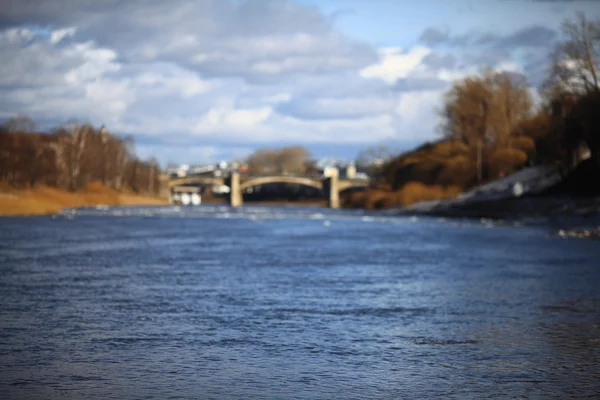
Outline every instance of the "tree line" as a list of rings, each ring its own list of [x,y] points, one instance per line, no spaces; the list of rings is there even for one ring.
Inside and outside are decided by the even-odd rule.
[[[315,173],[316,168],[314,160],[309,150],[302,146],[288,146],[279,148],[262,148],[258,149],[247,157],[246,162],[248,166],[248,172],[256,174],[270,174],[299,175]]]
[[[43,184],[75,191],[85,188],[90,182],[99,182],[106,186],[119,190],[128,189],[139,193],[156,194],[160,191],[160,169],[156,160],[142,161],[135,155],[134,142],[131,137],[121,138],[102,127],[97,128],[89,124],[75,123],[67,123],[47,132],[38,132],[35,127],[35,122],[26,116],[20,115],[9,119],[0,126],[0,181],[15,187],[32,187],[38,184]]]
[[[529,82],[520,74],[485,70],[479,74],[456,81],[444,96],[443,106],[440,111],[442,140],[435,143],[428,143],[416,150],[392,159],[384,166],[382,181],[396,190],[411,182],[421,182],[428,185],[457,186],[464,190],[479,184],[505,176],[527,165],[554,164],[566,173],[579,165],[583,158],[589,157],[588,163],[600,172],[600,20],[589,20],[581,13],[573,20],[566,20],[562,25],[563,40],[557,44],[551,55],[546,78],[539,92],[541,100],[536,107]]]

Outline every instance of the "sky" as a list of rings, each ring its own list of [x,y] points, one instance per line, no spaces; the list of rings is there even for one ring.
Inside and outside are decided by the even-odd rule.
[[[488,68],[523,74],[528,78],[533,93],[545,76],[550,51],[560,36],[561,21],[583,11],[589,18],[600,18],[600,0],[145,0],[0,0],[0,120],[22,113],[31,116],[42,130],[72,119],[106,126],[111,133],[134,136],[137,154],[143,159],[154,157],[165,166],[168,162],[198,164],[243,158],[258,148],[303,145],[316,157],[355,158],[359,151],[368,147],[384,145],[399,153],[439,137],[439,111],[444,93],[454,81]]]

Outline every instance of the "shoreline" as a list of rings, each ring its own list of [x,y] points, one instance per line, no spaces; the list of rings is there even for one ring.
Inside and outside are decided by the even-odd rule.
[[[596,237],[600,236],[600,197],[555,196],[541,195],[528,195],[521,197],[471,200],[465,201],[447,200],[417,203],[411,206],[376,211],[376,214],[391,216],[422,216],[463,219],[485,219],[501,221],[533,221],[558,223],[569,228],[586,229],[581,235]],[[0,217],[53,215],[69,208],[107,206],[161,206],[171,205],[167,199],[148,195],[143,195],[125,191],[118,191],[95,183],[78,192],[70,192],[66,190],[42,185],[29,189],[0,188]],[[245,201],[244,206],[279,206],[324,208],[328,203],[324,200],[307,200],[295,201],[273,200],[271,201]],[[202,205],[228,205],[225,199],[209,197]],[[578,235],[568,231],[565,236]],[[589,232],[590,226],[593,231]]]
[[[40,185],[30,189],[19,189],[8,187],[0,187],[0,217],[36,216],[51,215],[58,213],[65,209],[83,207],[112,206],[149,206],[172,205],[166,198],[119,191],[96,184],[94,184],[81,191],[73,192],[58,188]],[[249,206],[283,206],[306,207],[324,207],[328,204],[324,200],[289,201],[281,200],[265,201],[248,201],[243,204]],[[226,199],[210,198],[201,204],[228,205]]]
[[[306,207],[327,207],[327,200],[316,200],[295,200],[295,201],[277,200],[246,201],[242,205],[244,206],[283,206]],[[225,200],[217,199],[210,198],[212,199],[204,200],[204,198],[201,205],[226,205],[230,204]]]
[[[388,210],[387,215],[406,216],[421,216],[453,219],[484,220],[500,223],[535,224],[547,224],[555,229],[558,236],[565,238],[575,238],[600,239],[600,197],[554,196],[537,196],[533,195],[520,198],[482,200],[460,204],[449,202],[439,202],[435,204],[422,204],[411,209],[404,209]]]
[[[35,216],[56,214],[64,209],[80,207],[111,206],[133,206],[156,205],[165,205],[169,204],[167,199],[149,195],[139,194],[127,191],[119,191],[97,184],[92,184],[80,191],[73,192],[49,186],[41,185],[28,189],[18,189],[7,187],[0,188],[0,217],[19,216]]]
[[[525,219],[546,219],[575,218],[592,218],[600,215],[600,197],[578,197],[566,196],[528,196],[521,198],[513,198],[482,200],[459,203],[451,201],[442,201],[429,207],[425,204],[416,204],[403,210],[396,210],[403,213],[448,217],[504,220]]]

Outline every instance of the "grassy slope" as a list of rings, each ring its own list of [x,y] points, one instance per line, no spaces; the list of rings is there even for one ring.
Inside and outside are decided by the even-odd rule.
[[[27,215],[50,214],[58,212],[64,208],[101,205],[153,205],[168,204],[168,200],[155,197],[144,196],[129,192],[122,192],[97,184],[91,184],[83,190],[76,192],[71,192],[51,187],[41,185],[34,188],[21,190],[8,187],[0,187],[0,215]]]
[[[468,148],[463,144],[457,142],[440,141],[423,145],[414,150],[405,153],[390,161],[384,169],[383,174],[387,183],[362,191],[342,195],[342,206],[349,208],[356,208],[377,209],[407,206],[418,202],[431,200],[452,199],[462,192],[469,183],[476,178],[476,171],[473,164],[468,157]]]

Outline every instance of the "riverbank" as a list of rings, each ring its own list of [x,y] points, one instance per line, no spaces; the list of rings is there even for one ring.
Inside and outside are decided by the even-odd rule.
[[[99,184],[90,184],[84,190],[73,192],[43,185],[39,185],[31,189],[17,189],[7,186],[0,186],[0,216],[12,216],[45,215],[57,213],[66,208],[97,206],[103,205],[110,206],[133,206],[156,205],[170,205],[169,200],[125,191],[118,191]],[[263,201],[246,201],[245,206],[292,206],[315,207],[325,207],[327,204],[326,200],[314,199],[310,200],[287,201],[283,200]],[[229,204],[226,198],[207,195],[202,198],[202,204],[219,204],[225,205]]]
[[[583,162],[566,176],[555,166],[539,166],[526,168],[516,173],[477,187],[452,199],[439,199],[415,203],[405,207],[388,210],[393,213],[424,214],[448,217],[503,219],[542,218],[563,217],[586,217],[595,216],[600,213],[600,169],[589,159]]]
[[[516,220],[531,219],[535,220],[554,219],[567,219],[571,218],[578,219],[600,220],[600,197],[581,198],[568,196],[529,196],[522,198],[514,198],[494,199],[475,201],[447,201],[417,204],[397,212],[409,214],[422,214],[434,216],[463,218]]]
[[[567,176],[563,176],[556,170],[546,167],[528,168],[506,178],[478,187],[451,200],[442,200],[417,203],[408,207],[386,211],[396,215],[424,215],[451,218],[463,218],[512,221],[522,222],[529,221],[546,221],[560,227],[559,235],[565,237],[600,238],[600,170],[590,162],[584,162]]]
[[[106,205],[110,206],[129,205],[164,205],[169,204],[167,199],[144,195],[140,195],[130,191],[118,191],[99,184],[94,183],[88,185],[85,189],[74,192],[42,185],[37,186],[31,189],[17,189],[6,186],[0,187],[0,216],[35,215],[55,214],[65,208]]]

